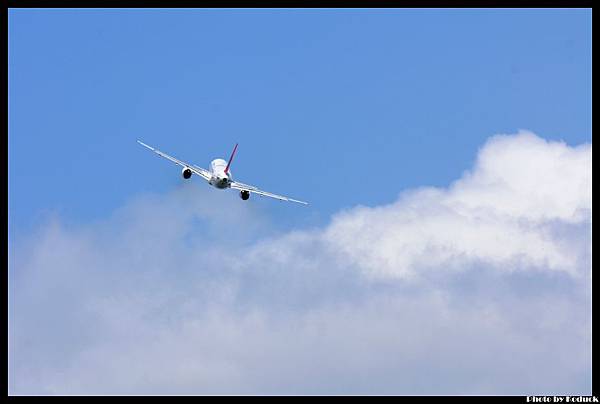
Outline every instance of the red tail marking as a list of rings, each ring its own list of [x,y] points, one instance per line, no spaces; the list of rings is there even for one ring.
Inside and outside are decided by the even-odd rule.
[[[237,149],[238,145],[237,142],[236,144],[231,155],[227,165],[224,171],[226,175],[228,173],[229,169],[230,166]]]

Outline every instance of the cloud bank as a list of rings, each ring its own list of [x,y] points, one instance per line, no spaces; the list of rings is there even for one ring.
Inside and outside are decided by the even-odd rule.
[[[278,234],[269,226],[268,217],[254,206],[193,182],[165,195],[146,195],[138,197],[103,221],[75,228],[54,218],[10,251],[9,389],[14,394],[591,394],[590,253],[591,199],[591,146],[549,142],[525,130],[517,134],[493,136],[480,150],[473,168],[445,189],[426,187],[403,192],[393,204],[375,207],[358,206],[335,214],[327,226]]]

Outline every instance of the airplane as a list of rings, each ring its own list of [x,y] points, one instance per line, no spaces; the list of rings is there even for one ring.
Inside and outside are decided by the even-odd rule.
[[[215,159],[211,161],[209,170],[179,160],[138,140],[138,143],[159,155],[177,164],[182,167],[182,175],[184,179],[190,179],[192,174],[196,174],[208,182],[208,184],[218,189],[226,189],[230,188],[240,191],[240,198],[243,200],[248,200],[251,193],[284,201],[295,202],[300,204],[309,205],[306,202],[275,194],[263,191],[254,186],[249,185],[234,181],[230,167],[238,146],[237,142],[227,163],[224,159]]]

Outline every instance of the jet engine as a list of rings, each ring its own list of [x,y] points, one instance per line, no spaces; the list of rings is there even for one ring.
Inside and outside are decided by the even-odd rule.
[[[189,179],[192,175],[192,171],[188,167],[184,167],[182,171],[182,175],[184,179]]]
[[[250,192],[246,190],[242,190],[241,192],[240,190],[240,198],[243,200],[248,200],[250,196]]]

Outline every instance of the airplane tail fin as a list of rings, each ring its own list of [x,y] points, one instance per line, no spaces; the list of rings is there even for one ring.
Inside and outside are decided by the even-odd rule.
[[[230,166],[237,149],[238,145],[237,142],[230,157],[227,165],[224,171],[226,175],[228,173]]]

